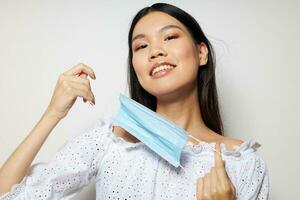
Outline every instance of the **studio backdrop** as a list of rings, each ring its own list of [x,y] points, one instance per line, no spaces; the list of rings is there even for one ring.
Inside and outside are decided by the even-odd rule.
[[[82,62],[92,67],[96,73],[98,79],[90,81],[96,98],[96,105],[93,107],[79,98],[67,116],[55,128],[44,144],[33,163],[48,161],[69,137],[80,134],[91,126],[100,118],[115,114],[119,108],[119,93],[129,94],[126,83],[127,71],[127,39],[130,23],[136,12],[142,8],[157,2],[142,0],[119,1],[81,0],[72,1],[0,0],[0,67],[1,71],[0,86],[0,164],[2,165],[12,152],[27,135],[38,121],[49,104],[58,76],[76,64]],[[262,146],[258,150],[268,167],[270,179],[270,200],[300,199],[299,190],[299,123],[300,103],[299,87],[300,83],[299,38],[300,26],[299,1],[233,1],[185,0],[183,1],[164,1],[182,8],[195,17],[215,49],[216,53],[216,77],[221,111],[226,135],[243,140],[256,139]],[[94,180],[75,199],[95,200]]]

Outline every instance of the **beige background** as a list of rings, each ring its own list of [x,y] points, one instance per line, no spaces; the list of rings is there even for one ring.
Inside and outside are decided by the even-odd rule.
[[[81,133],[99,118],[115,113],[119,107],[118,100],[119,91],[127,93],[126,79],[127,37],[130,21],[138,10],[155,2],[155,1],[93,1],[41,1],[31,0],[24,1],[0,0],[0,64],[1,68],[0,89],[1,93],[0,104],[0,164],[2,165],[9,155],[26,136],[40,118],[50,100],[57,79],[60,74],[79,62],[83,62],[91,66],[97,74],[97,80],[92,82],[92,87],[96,97],[96,106],[92,107],[78,99],[68,116],[56,127],[33,162],[48,161],[63,143],[72,135]],[[202,1],[171,1],[176,5],[186,10],[196,18],[216,49],[217,55],[217,82],[226,135],[244,140],[255,138],[263,145],[258,152],[266,160],[269,170],[271,186],[270,199],[300,199],[299,190],[299,160],[297,155],[299,144],[299,104],[300,100],[299,89],[299,55],[300,6],[299,1]],[[81,192],[76,199],[95,199],[94,181]]]

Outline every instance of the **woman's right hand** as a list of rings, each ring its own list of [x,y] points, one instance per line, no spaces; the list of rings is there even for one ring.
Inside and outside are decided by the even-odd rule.
[[[48,107],[45,113],[53,115],[59,119],[61,119],[65,117],[70,109],[73,105],[78,97],[82,97],[84,102],[88,101],[93,104],[95,104],[95,97],[91,89],[90,82],[87,76],[89,76],[93,79],[97,79],[93,70],[93,69],[84,64],[80,63],[69,70],[65,72],[60,75],[55,88],[52,98]]]

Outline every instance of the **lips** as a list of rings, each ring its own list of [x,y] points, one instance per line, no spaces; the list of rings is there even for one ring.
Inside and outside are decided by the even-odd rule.
[[[151,76],[154,69],[157,67],[164,65],[168,65],[176,67],[176,65],[168,62],[162,61],[164,62],[158,62],[153,65],[152,65],[149,75]]]

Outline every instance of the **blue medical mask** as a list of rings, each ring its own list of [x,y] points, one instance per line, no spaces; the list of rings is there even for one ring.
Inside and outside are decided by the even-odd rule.
[[[180,163],[180,159],[182,151],[189,137],[191,137],[196,140],[199,141],[177,125],[171,121],[167,119],[143,105],[127,97],[120,93],[119,99],[120,101],[120,108],[116,116],[112,119],[112,123],[123,128],[142,142],[159,155],[166,160],[176,168],[179,166],[183,168]]]

